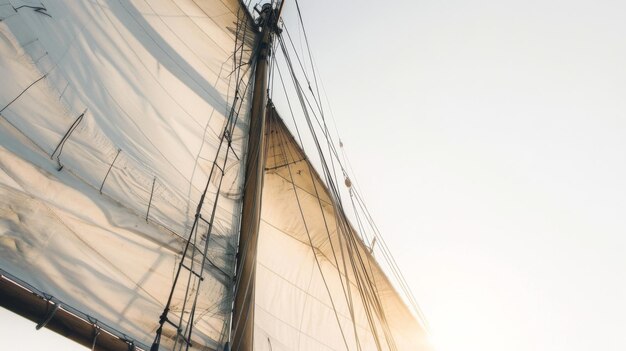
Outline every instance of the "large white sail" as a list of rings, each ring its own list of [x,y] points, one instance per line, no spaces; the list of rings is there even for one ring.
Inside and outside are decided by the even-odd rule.
[[[262,209],[257,259],[255,326],[255,350],[431,350],[424,327],[409,310],[369,251],[346,219],[339,205],[333,198],[307,158],[281,120],[272,112],[267,124],[267,160],[265,168]]]
[[[248,124],[248,63],[253,43],[247,15],[236,0],[138,0],[52,1],[0,0],[0,109],[0,265],[4,278],[11,277],[100,329],[116,329],[121,336],[145,348],[152,343],[200,197],[216,159],[225,172],[217,198],[220,173],[213,174],[201,215],[210,219],[212,204],[218,199],[212,233],[207,233],[208,223],[200,222],[196,247],[203,247],[208,236],[208,259],[196,309],[193,340],[198,348],[221,349],[228,336],[232,299],[232,285],[243,183],[241,167]],[[196,285],[187,283],[186,274],[174,293],[169,318],[174,321],[191,309],[189,302],[183,312],[183,296],[195,294]],[[232,141],[228,150],[221,148],[226,121],[234,115],[236,122],[225,138]],[[162,334],[171,342],[173,327]]]
[[[4,305],[24,304],[30,293],[34,308],[21,307],[20,312],[43,326],[50,321],[62,333],[85,344],[106,349],[120,349],[120,345],[148,349],[153,342],[164,349],[191,344],[193,349],[224,350],[229,339],[239,349],[275,350],[431,350],[423,325],[411,312],[348,221],[337,197],[332,195],[274,110],[267,115],[265,139],[259,127],[247,152],[251,110],[264,110],[264,97],[251,106],[252,76],[257,58],[270,54],[269,46],[255,46],[259,32],[237,0],[116,0],[68,1],[0,0],[0,155],[0,292],[17,300]],[[259,175],[244,185],[246,155],[255,159],[265,145],[264,156],[246,166]],[[247,245],[237,248],[240,235]],[[262,81],[267,78],[266,70],[259,70]],[[234,289],[243,296],[239,305]],[[256,90],[263,92],[267,88],[259,83]],[[244,204],[243,195],[252,192]],[[271,31],[279,32],[274,21]]]

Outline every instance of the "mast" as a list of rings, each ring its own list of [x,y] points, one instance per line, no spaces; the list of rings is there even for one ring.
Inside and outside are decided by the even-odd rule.
[[[255,279],[256,269],[256,257],[261,207],[261,201],[265,161],[265,123],[267,111],[267,94],[269,63],[273,34],[278,31],[277,23],[283,3],[282,1],[279,8],[274,8],[271,3],[264,4],[259,14],[258,24],[262,28],[256,61],[256,66],[247,153],[243,203],[239,244],[239,251],[237,255],[237,268],[231,339],[233,351],[248,351],[253,349]]]

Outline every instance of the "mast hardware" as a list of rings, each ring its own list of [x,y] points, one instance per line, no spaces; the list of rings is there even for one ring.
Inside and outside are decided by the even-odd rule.
[[[259,16],[256,21],[256,26],[261,29],[266,27],[270,29],[271,32],[279,34],[283,31],[278,26],[278,20],[280,16],[280,12],[282,8],[283,3],[281,2],[280,6],[275,7],[272,0],[272,2],[264,3],[259,11],[258,4],[254,6],[254,10]]]
[[[273,35],[280,33],[278,22],[284,1],[279,2],[275,0],[268,3],[263,4],[261,9],[254,7],[258,16],[254,24],[259,31],[255,56],[254,88],[250,111],[250,122],[248,134],[248,150],[245,164],[246,168],[239,233],[239,240],[236,266],[234,296],[232,311],[231,332],[228,340],[231,344],[231,349],[241,351],[252,351],[254,343],[254,329],[255,269],[254,265],[258,243],[258,232],[260,221],[261,198],[265,163],[265,122],[267,110],[266,106],[268,101],[267,90],[270,65],[269,58],[271,54]]]

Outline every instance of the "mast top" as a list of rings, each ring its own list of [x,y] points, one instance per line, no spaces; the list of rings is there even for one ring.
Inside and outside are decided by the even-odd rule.
[[[254,9],[258,15],[256,22],[257,27],[262,30],[268,28],[272,33],[280,34],[281,30],[278,26],[278,21],[283,7],[284,1],[281,1],[279,6],[275,6],[273,1],[262,5],[260,10],[256,5]]]

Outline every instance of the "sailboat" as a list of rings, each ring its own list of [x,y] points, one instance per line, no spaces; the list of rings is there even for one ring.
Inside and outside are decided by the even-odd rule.
[[[9,310],[95,350],[431,350],[425,323],[394,264],[379,262],[390,255],[380,238],[365,240],[359,219],[350,218],[341,194],[348,191],[351,202],[363,205],[345,170],[328,158],[338,155],[311,84],[300,84],[281,17],[283,2],[255,4],[231,0],[96,0],[90,1],[0,0],[0,304]],[[301,133],[284,122],[294,113],[273,103],[273,88],[284,78],[292,81],[311,137],[314,152],[306,152]],[[275,57],[281,52],[288,68],[282,73],[277,69]],[[376,257],[374,239],[382,253]]]

